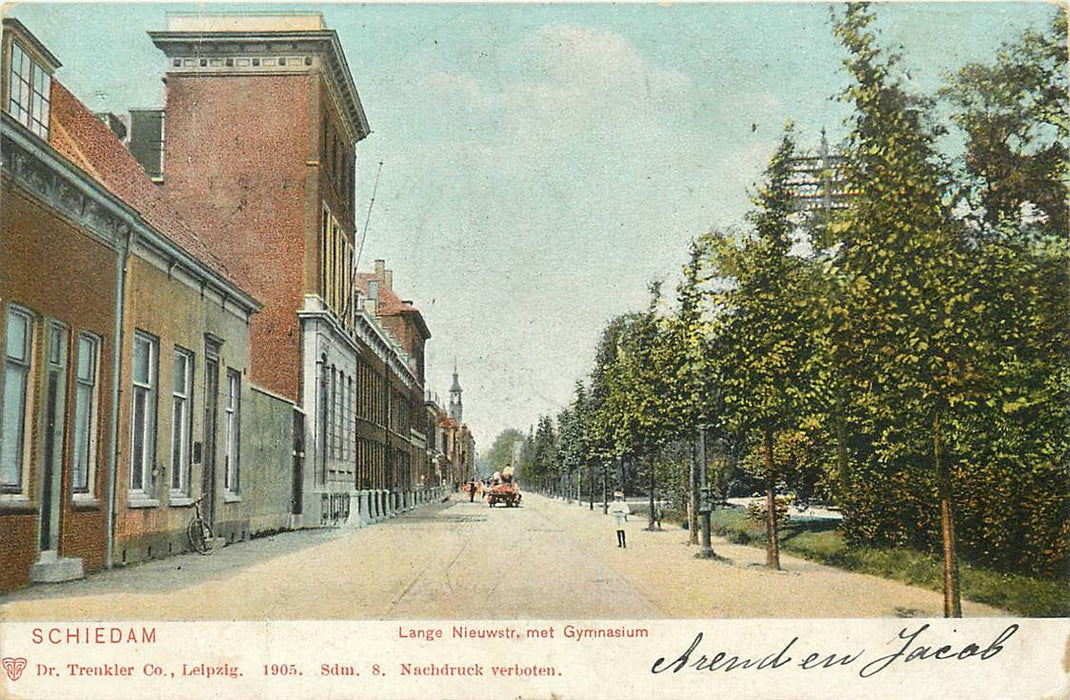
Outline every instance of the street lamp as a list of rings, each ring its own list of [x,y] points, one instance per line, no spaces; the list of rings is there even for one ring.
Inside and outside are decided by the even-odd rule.
[[[712,494],[707,479],[706,431],[708,426],[702,424],[699,428],[699,503],[698,512],[700,517],[701,547],[700,551],[696,556],[700,558],[716,558],[711,546],[711,527],[710,514],[712,510]]]

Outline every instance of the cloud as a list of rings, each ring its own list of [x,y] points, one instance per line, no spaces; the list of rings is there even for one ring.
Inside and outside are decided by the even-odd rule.
[[[766,92],[747,96],[713,92],[672,67],[662,66],[622,35],[601,29],[555,24],[538,28],[496,51],[500,61],[485,72],[478,62],[467,69],[436,64],[415,81],[411,105],[399,106],[409,123],[403,150],[393,155],[391,170],[406,186],[387,182],[380,194],[383,217],[378,241],[397,249],[403,238],[410,253],[402,279],[411,279],[412,294],[421,299],[421,288],[448,290],[427,313],[436,333],[435,347],[459,356],[472,380],[465,393],[480,429],[491,431],[535,421],[535,414],[566,404],[574,381],[588,372],[599,330],[609,317],[646,303],[646,284],[654,277],[668,277],[670,286],[686,255],[686,241],[746,208],[745,187],[759,175],[771,148],[764,128],[756,135],[740,115],[739,104],[756,113],[776,112],[776,100]],[[448,380],[448,364],[430,350],[432,386]],[[540,398],[517,402],[538,386]]]
[[[657,94],[678,93],[690,86],[691,80],[680,72],[654,68],[632,43],[622,36],[610,31],[562,25],[548,25],[534,32],[525,42],[524,51],[530,58],[528,66],[530,70],[545,76],[548,81],[581,89],[585,92],[601,95],[609,93],[624,94]]]

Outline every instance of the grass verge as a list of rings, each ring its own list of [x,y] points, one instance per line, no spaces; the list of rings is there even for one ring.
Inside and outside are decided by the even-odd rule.
[[[885,549],[862,547],[848,548],[834,521],[809,519],[793,515],[780,532],[782,550],[815,561],[851,571],[879,576],[938,591],[942,590],[942,559],[931,554],[901,548]],[[1064,582],[1036,578],[1023,575],[997,572],[960,562],[960,579],[962,595],[965,599],[991,605],[1021,615],[1033,617],[1060,617],[1070,615],[1070,587]],[[718,508],[711,515],[711,531],[733,543],[765,547],[765,529],[748,519],[743,508]]]

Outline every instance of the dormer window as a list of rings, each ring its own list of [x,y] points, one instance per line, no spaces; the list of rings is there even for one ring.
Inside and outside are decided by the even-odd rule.
[[[16,40],[11,42],[11,53],[7,110],[11,116],[24,125],[41,138],[47,140],[49,136],[50,95],[51,75],[42,64],[32,58]]]

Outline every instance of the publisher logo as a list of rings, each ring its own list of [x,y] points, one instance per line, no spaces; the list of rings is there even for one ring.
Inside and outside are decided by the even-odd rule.
[[[7,676],[13,681],[18,681],[27,664],[27,659],[22,657],[3,657],[0,662]]]

